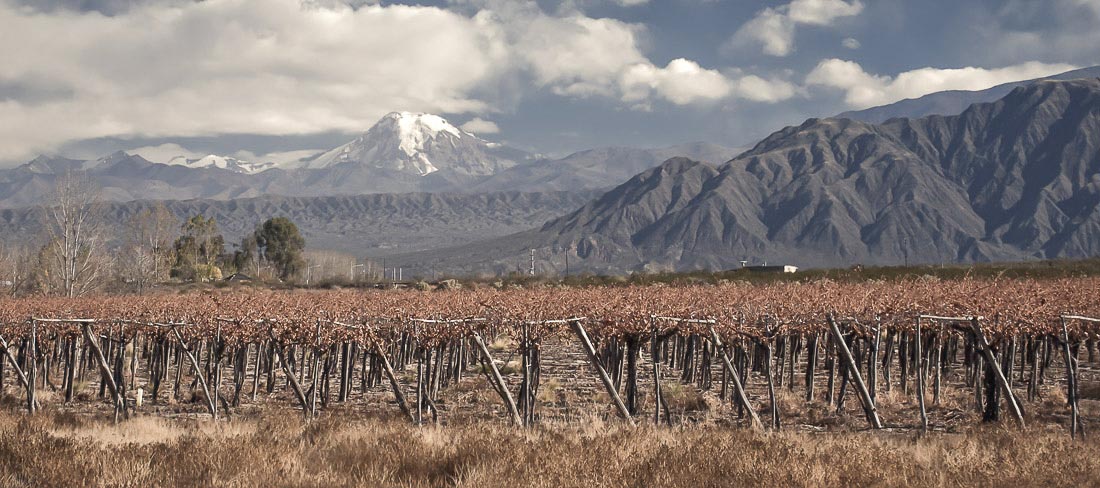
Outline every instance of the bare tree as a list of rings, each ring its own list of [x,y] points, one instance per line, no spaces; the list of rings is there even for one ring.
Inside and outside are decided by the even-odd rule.
[[[54,199],[48,213],[50,241],[45,264],[51,269],[60,286],[60,294],[69,297],[80,296],[98,285],[105,258],[101,255],[102,239],[100,230],[102,206],[98,189],[88,178],[86,174],[69,171],[58,180]]]
[[[8,296],[17,296],[32,286],[35,275],[35,262],[33,250],[17,244],[7,244],[0,247],[0,279],[8,288]]]
[[[140,290],[150,283],[165,280],[171,265],[173,249],[171,243],[175,237],[179,224],[178,220],[167,208],[163,202],[156,202],[153,206],[137,214],[128,222],[127,229],[128,238],[120,251],[124,259],[120,264],[120,273],[126,280],[137,284]]]

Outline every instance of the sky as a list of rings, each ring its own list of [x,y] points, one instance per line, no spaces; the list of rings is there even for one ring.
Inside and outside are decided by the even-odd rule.
[[[42,154],[92,159],[122,149],[166,156],[214,153],[269,160],[290,159],[345,143],[390,111],[433,112],[482,137],[553,157],[602,146],[659,147],[700,140],[741,148],[786,125],[949,89],[978,89],[1100,64],[1100,0],[789,0],[451,0],[416,2],[341,0],[0,0],[0,166],[14,166]]]

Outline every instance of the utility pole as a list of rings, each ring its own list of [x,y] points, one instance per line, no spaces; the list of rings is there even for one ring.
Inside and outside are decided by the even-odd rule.
[[[535,249],[530,249],[530,262],[529,275],[534,277],[535,273]]]
[[[902,249],[904,258],[904,266],[907,267],[909,266],[909,242],[907,236],[903,236],[902,241]]]

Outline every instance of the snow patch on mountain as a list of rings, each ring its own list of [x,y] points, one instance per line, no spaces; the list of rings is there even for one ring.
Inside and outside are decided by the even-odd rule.
[[[255,174],[276,167],[276,163],[268,162],[255,163],[228,156],[223,156],[210,154],[199,158],[188,158],[185,156],[177,156],[165,162],[164,164],[185,166],[191,168],[218,168],[245,174]]]
[[[253,162],[249,159],[241,157],[199,153],[174,143],[166,143],[158,146],[143,147],[125,151],[129,154],[139,156],[156,163],[194,168],[218,168],[244,174],[254,174],[279,166],[278,162],[267,159],[262,162]]]

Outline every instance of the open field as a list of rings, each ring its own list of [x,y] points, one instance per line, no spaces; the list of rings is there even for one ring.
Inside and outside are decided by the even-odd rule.
[[[400,421],[358,420],[335,415],[308,422],[289,412],[253,419],[219,423],[178,421],[143,416],[115,426],[106,421],[61,415],[27,416],[7,413],[0,415],[0,486],[457,486],[480,487],[505,486],[558,487],[603,486],[990,486],[1092,486],[1100,469],[1100,446],[1095,439],[1072,441],[1059,430],[994,426],[974,427],[958,433],[920,437],[914,434],[763,432],[707,426],[675,428],[627,427],[620,423],[551,424],[521,430],[497,423],[441,427],[415,427]]]

